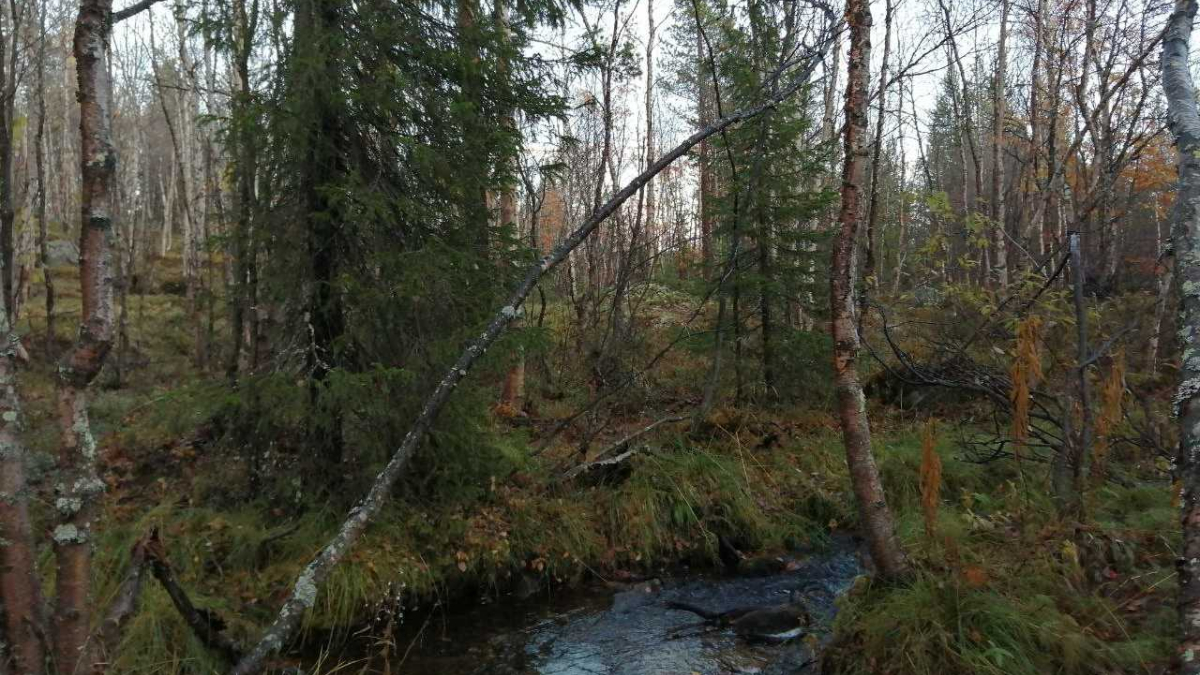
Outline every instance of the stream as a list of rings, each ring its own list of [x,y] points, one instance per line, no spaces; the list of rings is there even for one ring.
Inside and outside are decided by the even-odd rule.
[[[396,637],[397,652],[386,663],[377,663],[378,672],[438,675],[695,675],[745,674],[784,675],[816,673],[815,650],[827,638],[836,608],[835,601],[862,571],[855,545],[848,536],[838,537],[826,549],[793,555],[789,571],[767,576],[688,576],[630,585],[618,591],[602,586],[560,592],[553,597],[517,602],[504,600],[458,612],[434,612],[419,626],[409,626]],[[666,607],[668,602],[681,601],[718,611],[751,605],[775,605],[788,602],[795,591],[814,620],[809,634],[779,645],[748,644],[730,631],[696,626],[699,616]]]

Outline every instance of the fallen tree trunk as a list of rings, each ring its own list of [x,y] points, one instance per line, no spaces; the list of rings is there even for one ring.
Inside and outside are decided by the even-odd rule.
[[[131,551],[130,564],[116,594],[110,604],[98,631],[98,657],[105,667],[112,664],[115,659],[125,626],[137,610],[143,587],[149,547],[157,536],[154,532],[136,541]]]
[[[149,560],[151,572],[167,593],[176,609],[197,638],[209,649],[219,654],[230,664],[236,663],[243,657],[243,652],[237,644],[225,634],[226,624],[218,615],[211,611],[201,608],[197,608],[176,578],[167,558],[166,551],[156,531],[151,533],[146,548],[146,556]]]
[[[531,267],[524,278],[485,329],[463,352],[429,397],[413,425],[362,501],[352,509],[337,533],[302,571],[272,625],[267,628],[260,640],[232,669],[232,675],[250,675],[261,670],[266,659],[283,648],[298,628],[305,612],[314,605],[320,585],[358,540],[371,520],[380,512],[395,484],[453,392],[475,363],[518,315],[518,310],[543,276],[558,266],[602,223],[658,174],[707,138],[777,106],[804,86],[819,63],[834,30],[835,19],[831,9],[818,5],[825,14],[826,24],[822,38],[800,58],[788,65],[797,67],[790,84],[776,92],[762,104],[723,118],[696,132],[661,157],[596,210],[584,223],[558,243],[551,252]]]

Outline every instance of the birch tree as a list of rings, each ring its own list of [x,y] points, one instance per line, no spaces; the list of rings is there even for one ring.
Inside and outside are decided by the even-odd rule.
[[[1179,672],[1185,675],[1200,673],[1200,351],[1200,270],[1200,115],[1188,60],[1198,0],[1176,0],[1163,44],[1162,63],[1163,88],[1168,104],[1168,124],[1178,151],[1178,189],[1172,221],[1176,279],[1180,294],[1179,317],[1179,335],[1183,351],[1179,386],[1175,400],[1180,438],[1176,462],[1181,484],[1181,520],[1183,543],[1177,563],[1179,582],[1178,610],[1182,637],[1179,649]]]
[[[865,399],[855,363],[859,349],[855,319],[853,291],[855,243],[861,217],[861,198],[866,156],[867,82],[869,76],[871,13],[868,0],[848,0],[846,14],[850,32],[850,49],[848,61],[845,107],[843,189],[831,270],[831,319],[834,348],[833,354],[838,411],[850,473],[864,532],[874,561],[881,575],[887,578],[898,578],[907,574],[908,564],[896,538],[894,525],[871,449],[871,435]]]
[[[80,673],[96,671],[100,656],[98,642],[93,639],[91,582],[92,526],[104,485],[97,472],[97,448],[90,421],[88,389],[103,366],[113,342],[114,314],[114,269],[112,251],[114,220],[117,158],[112,134],[109,44],[113,24],[149,7],[157,0],[143,0],[116,14],[112,10],[112,0],[82,0],[76,22],[73,51],[77,70],[80,119],[82,190],[80,281],[82,316],[77,340],[58,367],[58,413],[61,436],[58,461],[59,476],[55,491],[56,522],[52,534],[56,563],[53,633],[54,661],[59,673]]]

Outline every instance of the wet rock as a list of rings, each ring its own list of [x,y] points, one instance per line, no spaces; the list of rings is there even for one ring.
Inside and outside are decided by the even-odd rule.
[[[817,655],[812,646],[805,641],[799,640],[790,644],[762,671],[762,675],[812,675],[817,672],[818,664]]]
[[[662,582],[656,579],[648,582],[634,584],[616,593],[613,597],[611,611],[618,614],[627,613],[650,604],[657,602],[657,594],[662,588]]]

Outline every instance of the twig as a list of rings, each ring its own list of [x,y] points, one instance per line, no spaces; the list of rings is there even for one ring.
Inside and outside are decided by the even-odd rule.
[[[628,446],[635,440],[663,424],[685,420],[690,416],[685,414],[670,416],[662,418],[616,442],[601,452],[593,461],[578,465],[563,474],[562,480],[568,480],[586,471],[596,468],[615,465],[624,461],[634,454],[637,450],[627,450]],[[603,458],[615,452],[621,452],[617,456],[606,459]]]
[[[1092,354],[1084,361],[1080,364],[1079,368],[1085,368],[1093,364],[1101,358],[1123,337],[1137,328],[1140,323],[1136,320],[1113,335]]]
[[[132,17],[148,9],[162,0],[141,0],[141,1],[123,9],[112,13],[111,18],[111,22],[115,24]]]

